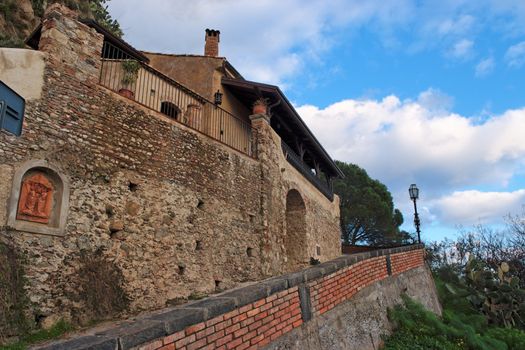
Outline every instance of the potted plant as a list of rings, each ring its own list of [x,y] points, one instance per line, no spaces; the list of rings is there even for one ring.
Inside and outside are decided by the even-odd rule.
[[[140,66],[139,62],[135,60],[125,60],[122,64],[123,75],[121,81],[124,87],[120,89],[119,92],[122,96],[132,99],[134,98],[134,93],[129,88],[137,79]]]
[[[260,97],[253,103],[252,110],[252,114],[267,114],[268,100],[267,98]]]

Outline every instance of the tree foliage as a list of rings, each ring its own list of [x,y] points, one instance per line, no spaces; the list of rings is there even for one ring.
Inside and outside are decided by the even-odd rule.
[[[365,170],[354,164],[336,161],[338,167],[343,171],[345,178],[334,182],[334,192],[340,196],[340,203],[342,238],[347,244],[365,243],[376,245],[383,245],[395,242],[399,243],[409,238],[408,233],[399,231],[399,227],[403,222],[403,215],[399,210],[394,208],[392,197],[386,186],[379,181],[370,178]]]
[[[95,19],[97,22],[118,37],[122,37],[123,33],[120,25],[117,20],[113,19],[109,13],[107,4],[111,0],[90,0],[86,1],[78,0],[53,0],[49,2],[61,2],[70,8],[76,10],[83,16]],[[33,10],[37,16],[42,16],[46,5],[49,1],[43,0],[32,0]]]
[[[427,245],[427,260],[435,272],[445,268],[452,270],[461,275],[468,263],[469,258],[474,258],[485,263],[492,271],[497,271],[503,262],[509,265],[511,277],[518,277],[522,288],[525,287],[525,207],[522,213],[514,216],[508,215],[506,219],[507,224],[505,228],[501,230],[495,230],[479,224],[470,230],[462,230],[458,238],[454,241],[446,239],[440,242],[433,242]]]
[[[105,5],[111,0],[90,0],[90,9],[92,13],[95,20],[115,35],[122,38],[123,32],[117,20],[112,18],[108,10],[108,5]]]

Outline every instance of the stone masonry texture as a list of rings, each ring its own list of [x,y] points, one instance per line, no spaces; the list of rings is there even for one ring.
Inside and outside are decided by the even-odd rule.
[[[258,157],[253,158],[229,148],[154,111],[145,108],[98,85],[103,37],[94,30],[77,21],[74,13],[57,4],[52,4],[44,16],[39,48],[45,62],[42,91],[39,98],[27,100],[23,131],[19,138],[0,131],[0,228],[0,239],[16,246],[27,258],[28,294],[38,317],[66,318],[76,323],[89,322],[83,317],[84,303],[73,298],[78,284],[79,259],[83,252],[103,251],[106,258],[122,272],[124,290],[130,302],[123,314],[107,316],[124,316],[165,307],[197,294],[207,295],[289,271],[287,253],[291,249],[301,249],[305,258],[315,255],[317,245],[323,253],[315,258],[326,261],[340,256],[339,207],[338,197],[331,202],[325,197],[286,161],[282,153],[279,138],[267,123],[253,123],[257,136]],[[14,173],[24,162],[44,159],[69,180],[70,192],[66,227],[63,237],[18,231],[6,225],[6,209]],[[293,188],[300,193],[305,204],[305,230],[296,246],[285,247],[286,225],[286,194]]]

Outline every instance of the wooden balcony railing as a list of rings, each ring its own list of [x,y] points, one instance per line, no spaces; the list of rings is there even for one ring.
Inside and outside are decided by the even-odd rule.
[[[333,200],[334,196],[333,191],[327,183],[313,173],[311,168],[301,160],[301,158],[283,141],[281,141],[282,150],[288,162],[295,168],[308,180],[324,195],[331,201]]]
[[[118,48],[105,41],[102,54],[99,84],[132,100],[146,107],[166,115],[174,120],[183,124],[252,157],[256,157],[254,138],[255,133],[252,129],[251,124],[232,114],[169,77],[157,71],[143,62],[137,61]]]

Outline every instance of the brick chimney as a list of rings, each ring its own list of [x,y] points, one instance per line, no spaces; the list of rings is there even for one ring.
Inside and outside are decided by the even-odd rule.
[[[217,57],[219,54],[220,30],[206,29],[204,55],[207,56]]]

